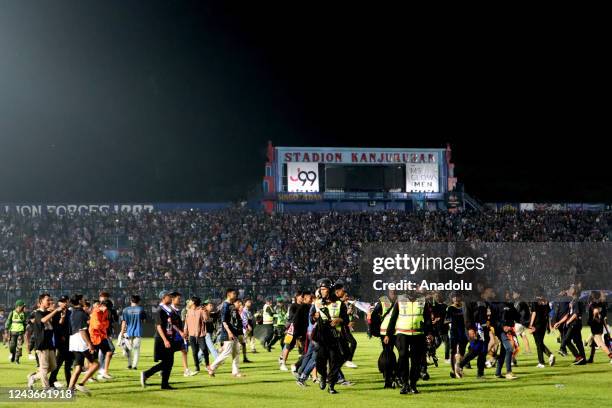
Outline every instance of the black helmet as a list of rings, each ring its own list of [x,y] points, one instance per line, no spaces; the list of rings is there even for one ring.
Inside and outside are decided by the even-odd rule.
[[[331,280],[327,278],[322,278],[317,281],[317,288],[325,287],[329,289],[331,289],[333,285]]]
[[[339,279],[334,284],[334,288],[335,290],[344,288],[344,283],[343,281]]]

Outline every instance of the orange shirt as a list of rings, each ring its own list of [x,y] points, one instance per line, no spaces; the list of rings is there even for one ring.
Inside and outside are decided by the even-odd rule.
[[[107,330],[110,324],[109,319],[109,314],[108,310],[101,311],[99,307],[94,307],[90,315],[89,333],[92,344],[96,345],[100,344],[103,340],[107,338]]]

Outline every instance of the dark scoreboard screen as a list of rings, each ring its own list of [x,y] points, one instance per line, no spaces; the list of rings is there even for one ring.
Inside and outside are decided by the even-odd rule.
[[[358,192],[404,192],[406,187],[405,165],[339,165],[327,164],[325,167],[325,191]]]

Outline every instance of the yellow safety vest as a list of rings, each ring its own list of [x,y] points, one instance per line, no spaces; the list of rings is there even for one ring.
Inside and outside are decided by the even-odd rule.
[[[380,332],[381,336],[385,336],[387,334],[387,330],[391,317],[391,312],[388,312],[392,305],[392,302],[385,296],[384,296],[380,298],[380,302],[382,307],[382,312],[381,316],[385,316],[381,323],[380,330]]]
[[[273,306],[265,304],[263,308],[263,324],[273,324],[273,314],[275,313],[270,314],[269,309],[273,308],[271,307]]]
[[[327,321],[328,319],[327,315],[320,310],[323,308],[327,308],[328,310],[329,318],[332,320],[336,318],[339,318],[340,314],[341,302],[339,301],[333,302],[328,304],[324,304],[319,298],[315,303],[315,308],[317,312],[319,312],[320,317],[323,321]],[[342,325],[335,325],[336,331],[342,331]]]
[[[399,312],[395,328],[396,334],[411,335],[416,335],[423,334],[424,312],[425,302],[422,300],[409,301],[411,300],[399,300],[397,301]]]

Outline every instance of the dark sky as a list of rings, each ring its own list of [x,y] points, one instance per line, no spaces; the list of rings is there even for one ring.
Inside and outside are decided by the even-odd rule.
[[[597,49],[597,33],[590,30],[570,31],[561,21],[558,27],[543,27],[541,21],[502,23],[434,14],[429,16],[387,8],[321,5],[313,7],[256,2],[204,1],[6,1],[0,2],[0,202],[215,201],[241,198],[260,187],[266,142],[270,139],[277,145],[392,147],[442,147],[451,142],[459,179],[473,195],[484,201],[563,201],[612,202],[612,178],[602,137],[609,136],[609,102],[602,103],[609,93],[609,67],[605,53]]]

